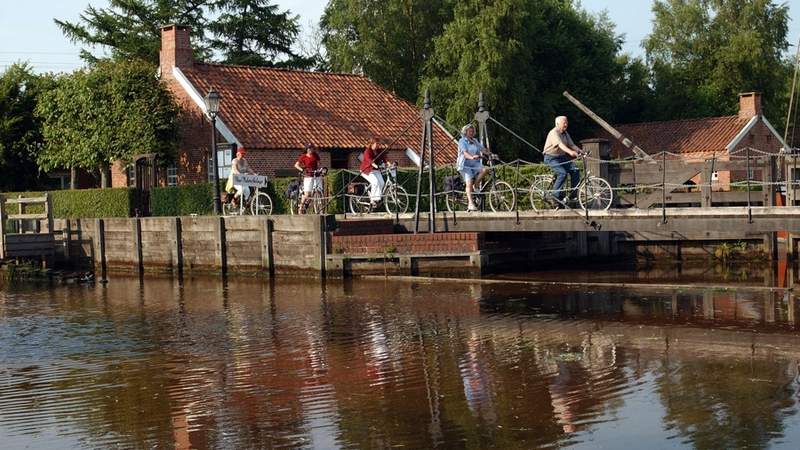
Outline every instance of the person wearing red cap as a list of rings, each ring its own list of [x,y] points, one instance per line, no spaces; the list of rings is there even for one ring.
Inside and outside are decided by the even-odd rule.
[[[320,158],[315,145],[311,143],[305,144],[305,152],[299,156],[294,166],[299,171],[303,173],[303,195],[299,205],[298,214],[305,214],[306,203],[314,190],[322,190],[321,180],[318,171]]]
[[[256,174],[249,166],[245,158],[246,152],[245,147],[239,147],[236,153],[236,156],[231,165],[231,173],[234,174]],[[242,198],[246,202],[250,193],[249,187],[246,188],[242,185],[234,185],[236,192],[234,199]]]

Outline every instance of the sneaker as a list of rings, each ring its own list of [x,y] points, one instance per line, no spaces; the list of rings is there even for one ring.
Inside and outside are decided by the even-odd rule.
[[[379,203],[377,202],[371,202],[370,204],[370,208],[371,210],[375,210],[379,207]]]
[[[467,210],[469,212],[478,211],[478,208],[473,204],[469,204]]]

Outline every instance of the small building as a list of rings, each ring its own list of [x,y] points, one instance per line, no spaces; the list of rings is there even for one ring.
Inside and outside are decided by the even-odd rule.
[[[384,144],[391,144],[388,159],[399,162],[400,166],[411,166],[412,162],[406,155],[406,148],[419,153],[421,126],[418,109],[361,75],[317,72],[258,67],[202,63],[194,61],[189,27],[171,25],[162,28],[159,74],[185,113],[181,126],[181,139],[176,160],[160,178],[159,184],[191,184],[210,180],[211,125],[206,115],[204,97],[212,88],[221,95],[220,110],[216,123],[219,143],[235,144],[247,149],[247,161],[258,174],[273,176],[278,170],[291,168],[307,143],[314,143],[320,151],[321,165],[335,169],[356,169],[359,163],[357,158],[371,138],[377,138]],[[437,163],[448,164],[455,161],[456,146],[452,137],[441,127],[434,125],[433,137]],[[135,170],[117,163],[112,170],[112,186],[130,186],[135,184]],[[218,146],[221,178],[227,178],[230,169],[231,149],[220,150]]]
[[[702,161],[713,158],[720,160],[729,160],[732,156],[745,157],[747,147],[753,149],[750,156],[757,156],[766,153],[777,153],[782,149],[789,150],[783,139],[763,114],[760,93],[750,92],[739,94],[739,111],[737,115],[680,120],[614,125],[617,130],[647,153],[653,155],[660,155],[662,151],[667,152],[668,159],[680,158],[691,161]],[[610,140],[610,159],[623,159],[633,157],[633,152],[602,129],[596,137]],[[721,172],[714,174],[714,184],[722,188],[729,185],[731,178],[730,172]],[[700,175],[693,178],[694,183],[700,183]],[[752,178],[760,177],[756,172]],[[734,178],[739,179],[738,173]]]

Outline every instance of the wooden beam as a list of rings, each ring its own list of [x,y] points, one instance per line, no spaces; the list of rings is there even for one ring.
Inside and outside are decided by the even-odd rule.
[[[42,203],[46,202],[49,195],[47,195],[40,197],[22,197],[21,195],[16,198],[10,198],[5,201],[9,204],[29,204]]]
[[[632,150],[638,157],[648,161],[652,161],[652,157],[649,155],[605,121],[574,97],[566,91],[562,94],[577,107],[591,118],[624,145]]]

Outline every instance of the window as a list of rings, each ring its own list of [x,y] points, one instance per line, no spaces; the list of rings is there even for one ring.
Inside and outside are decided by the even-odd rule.
[[[130,165],[126,167],[127,183],[128,187],[135,187],[136,185],[136,174],[135,165]]]
[[[48,173],[45,183],[48,189],[68,189],[70,186],[70,173],[56,172],[54,173]]]
[[[232,150],[229,148],[225,149],[217,149],[218,174],[220,179],[226,179],[230,176],[232,160]],[[209,181],[213,181],[213,167],[211,157],[208,160],[208,177]]]
[[[343,149],[337,149],[330,152],[331,162],[331,169],[348,169],[349,165],[350,153]]]
[[[176,164],[172,162],[167,168],[166,172],[166,176],[167,186],[177,186],[178,182],[178,169]]]

